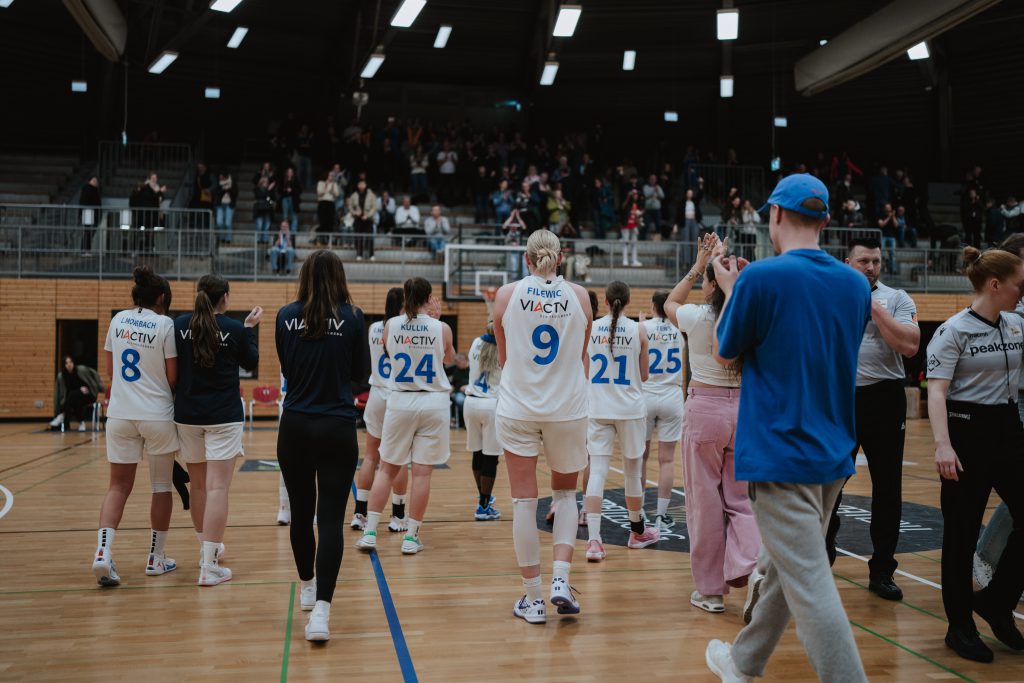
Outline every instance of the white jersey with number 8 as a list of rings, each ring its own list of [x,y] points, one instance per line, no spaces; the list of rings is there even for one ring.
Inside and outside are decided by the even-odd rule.
[[[589,339],[590,371],[589,395],[590,399],[590,417],[594,419],[633,419],[646,417],[646,405],[643,399],[643,390],[639,366],[639,356],[641,352],[640,325],[635,321],[625,316],[619,316],[615,329],[611,329],[612,315],[607,315],[594,322]],[[610,347],[609,339],[614,340],[614,345]]]
[[[444,369],[445,345],[443,334],[443,323],[423,313],[411,319],[404,314],[393,318],[387,324],[388,336],[385,342],[391,365],[390,390],[402,392],[451,392],[451,386]]]
[[[166,373],[165,359],[177,357],[173,320],[148,309],[138,307],[118,312],[111,321],[103,348],[113,354],[112,383],[107,417],[130,420],[149,420],[172,421],[174,417],[173,397]]]
[[[573,288],[561,278],[546,280],[531,274],[516,284],[502,319],[506,350],[506,360],[503,371],[496,415],[517,420],[543,422],[569,421],[587,417],[586,379],[582,362],[587,319]]]

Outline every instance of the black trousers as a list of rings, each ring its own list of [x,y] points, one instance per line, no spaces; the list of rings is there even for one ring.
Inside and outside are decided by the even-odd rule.
[[[355,244],[357,256],[371,258],[374,256],[374,247],[373,224],[371,220],[356,219],[354,222]]]
[[[335,220],[336,212],[334,202],[330,201],[319,201],[317,205],[318,224],[317,233],[330,233],[335,232]]]
[[[344,515],[358,459],[355,422],[340,417],[306,414],[285,410],[281,418],[277,448],[278,459],[289,497],[291,509],[290,538],[295,562],[300,578],[305,581],[317,577],[317,600],[332,601],[343,554]],[[318,548],[313,529],[314,513],[317,518],[320,544]]]
[[[870,576],[883,578],[891,576],[899,565],[894,557],[898,543],[902,505],[902,467],[905,439],[906,396],[902,380],[888,380],[856,389],[856,434],[858,443],[851,454],[854,459],[862,446],[867,459],[872,485],[872,495],[870,533],[874,553],[869,561]],[[836,538],[840,525],[838,511],[842,498],[841,493],[833,511],[826,539],[830,561],[834,563]]]
[[[91,393],[84,394],[79,390],[67,391],[62,408],[66,423],[73,421],[79,422],[83,421],[86,411],[96,400],[96,396]]]
[[[951,628],[976,630],[972,615],[973,559],[983,515],[993,487],[1007,505],[1013,520],[1013,528],[986,593],[991,604],[1009,613],[1024,590],[1024,459],[1024,434],[1016,404],[1010,403],[994,406],[948,401],[947,407],[950,441],[965,471],[958,473],[958,481],[941,479],[941,506],[944,523],[941,576],[943,605]]]

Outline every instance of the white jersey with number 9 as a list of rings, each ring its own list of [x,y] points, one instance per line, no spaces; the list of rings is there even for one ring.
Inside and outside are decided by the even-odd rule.
[[[112,383],[107,417],[130,420],[149,420],[172,421],[174,417],[173,397],[166,373],[165,359],[177,357],[173,320],[146,308],[133,308],[119,312],[114,316],[108,329],[104,349],[113,354]]]
[[[503,370],[496,415],[523,421],[552,422],[576,420],[587,416],[587,381],[582,363],[582,357],[587,320],[574,289],[560,277],[550,281],[531,274],[516,284],[502,318],[506,350],[506,360]]]

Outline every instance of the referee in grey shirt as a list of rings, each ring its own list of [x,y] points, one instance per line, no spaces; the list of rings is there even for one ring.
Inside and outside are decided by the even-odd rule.
[[[902,494],[902,465],[904,449],[906,408],[904,356],[914,356],[918,351],[920,340],[915,304],[906,292],[888,287],[877,281],[882,262],[881,245],[877,239],[856,239],[851,241],[846,263],[864,274],[871,286],[872,310],[859,351],[856,385],[856,439],[867,457],[872,484],[872,497],[870,531],[874,553],[869,562],[869,589],[886,600],[901,600],[904,594],[892,579],[898,563],[895,558],[901,520]],[[838,510],[841,495],[832,514],[827,540],[830,561],[835,561],[835,541],[839,526]],[[855,448],[852,455],[855,459],[859,449]]]

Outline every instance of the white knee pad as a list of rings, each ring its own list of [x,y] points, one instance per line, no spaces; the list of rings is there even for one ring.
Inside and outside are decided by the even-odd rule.
[[[625,495],[629,497],[639,497],[643,494],[644,490],[642,482],[642,458],[624,458],[624,465],[625,489]]]
[[[154,493],[168,493],[172,491],[172,480],[173,466],[175,454],[170,454],[155,455],[147,454],[149,467],[152,491]]]
[[[590,455],[590,475],[587,488],[586,495],[594,497],[603,497],[606,480],[609,472],[610,462],[610,455]]]
[[[540,565],[540,544],[536,518],[538,503],[537,498],[513,498],[513,539],[518,564],[521,568]]]
[[[578,528],[578,512],[575,490],[553,490],[552,495],[552,504],[556,506],[556,512],[552,528],[553,545],[574,545]]]

